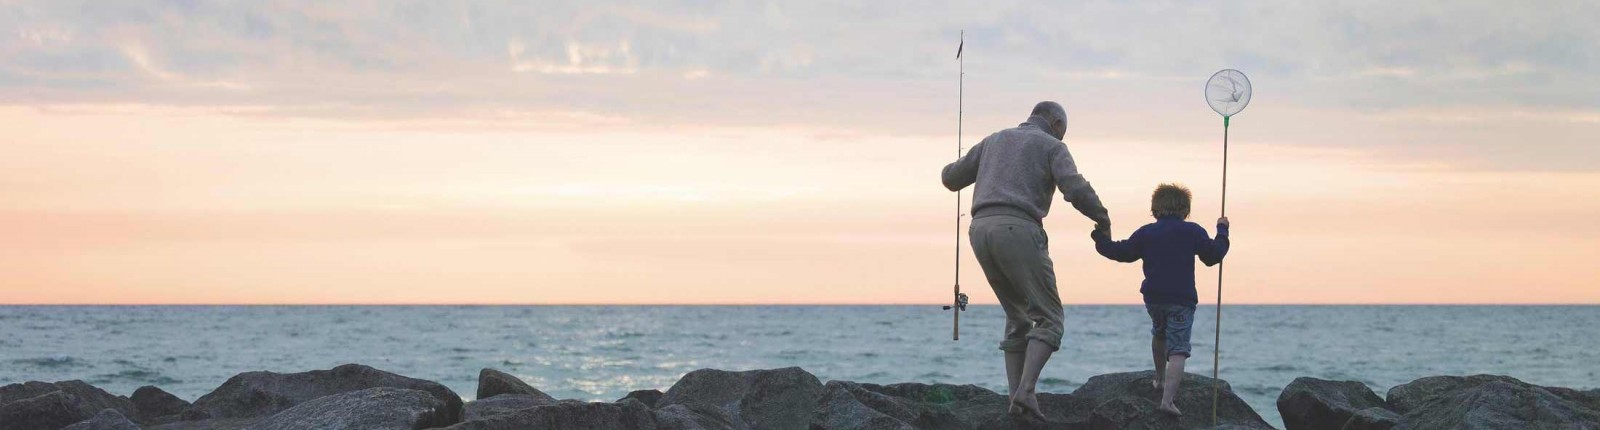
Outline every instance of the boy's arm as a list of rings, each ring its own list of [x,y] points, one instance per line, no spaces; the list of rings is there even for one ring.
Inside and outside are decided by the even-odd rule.
[[[1096,230],[1102,230],[1109,234],[1110,220],[1107,211],[1089,182],[1079,173],[1074,161],[1065,144],[1060,144],[1055,146],[1051,156],[1051,174],[1064,199],[1082,214],[1096,223]]]
[[[1197,248],[1197,255],[1206,266],[1212,266],[1217,264],[1222,261],[1228,251],[1230,246],[1229,233],[1229,223],[1224,218],[1219,220],[1217,227],[1217,235],[1215,239],[1209,237],[1203,228],[1197,228],[1200,232],[1200,242]]]
[[[974,183],[978,174],[979,162],[984,145],[981,141],[956,161],[944,167],[942,173],[942,181],[944,186],[951,191],[957,191]]]
[[[1096,251],[1101,255],[1111,260],[1128,263],[1137,261],[1142,257],[1141,236],[1142,229],[1135,231],[1127,240],[1119,241],[1112,240],[1108,232],[1098,229],[1090,234],[1095,242]]]

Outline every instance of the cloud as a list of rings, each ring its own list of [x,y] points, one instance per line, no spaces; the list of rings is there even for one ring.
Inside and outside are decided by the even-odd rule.
[[[879,2],[701,2],[697,1],[593,2],[360,2],[333,4],[274,1],[220,4],[173,2],[96,2],[63,0],[0,4],[0,26],[17,29],[0,37],[0,96],[14,104],[126,103],[179,106],[266,106],[265,114],[370,120],[491,117],[501,111],[576,111],[631,119],[632,123],[724,126],[793,125],[898,134],[943,134],[951,103],[956,33],[965,28],[968,120],[984,129],[1016,122],[1018,109],[1042,98],[1063,99],[1074,112],[1105,115],[1113,126],[1085,132],[1151,138],[1163,135],[1135,118],[1178,115],[1206,75],[1225,66],[1245,70],[1257,82],[1259,101],[1251,110],[1290,109],[1308,114],[1283,120],[1307,123],[1340,116],[1398,112],[1508,109],[1590,117],[1600,110],[1600,32],[1588,19],[1600,15],[1600,2],[1554,1],[1517,9],[1487,1],[1287,3],[1279,2],[945,2],[912,6]],[[1597,155],[1583,146],[1562,144],[1556,162]],[[1289,141],[1316,140],[1317,127],[1304,127]],[[1459,143],[1464,154],[1483,144]],[[1442,140],[1473,141],[1472,136],[1446,136]]]

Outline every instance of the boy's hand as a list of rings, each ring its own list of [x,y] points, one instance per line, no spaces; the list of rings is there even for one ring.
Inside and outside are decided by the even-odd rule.
[[[1224,216],[1225,217],[1220,217],[1217,222],[1218,225],[1226,227],[1230,226],[1228,218]]]

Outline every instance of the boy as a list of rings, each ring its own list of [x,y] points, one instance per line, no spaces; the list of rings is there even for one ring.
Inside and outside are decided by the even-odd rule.
[[[1174,406],[1175,396],[1184,373],[1184,364],[1190,353],[1190,332],[1197,299],[1194,276],[1194,260],[1196,256],[1207,266],[1215,265],[1223,259],[1229,248],[1228,229],[1230,224],[1225,216],[1218,219],[1216,240],[1211,239],[1201,225],[1186,221],[1190,210],[1191,192],[1180,185],[1162,184],[1156,188],[1152,196],[1151,211],[1156,222],[1141,227],[1126,240],[1113,242],[1106,231],[1097,230],[1091,234],[1096,243],[1096,251],[1108,259],[1129,263],[1143,259],[1144,280],[1140,289],[1152,322],[1152,350],[1156,373],[1152,386],[1163,391],[1159,409],[1175,417],[1183,413]]]

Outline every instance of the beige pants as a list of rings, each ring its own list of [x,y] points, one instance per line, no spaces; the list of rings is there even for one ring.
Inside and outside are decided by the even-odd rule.
[[[1042,228],[1029,220],[1005,215],[994,215],[974,219],[969,230],[973,250],[1007,317],[1004,340],[1000,344],[1000,349],[1009,352],[1023,352],[1031,338],[1042,341],[1053,349],[1059,349],[1062,336],[1063,307],[1056,286],[1052,261],[1048,254],[1048,239]]]

